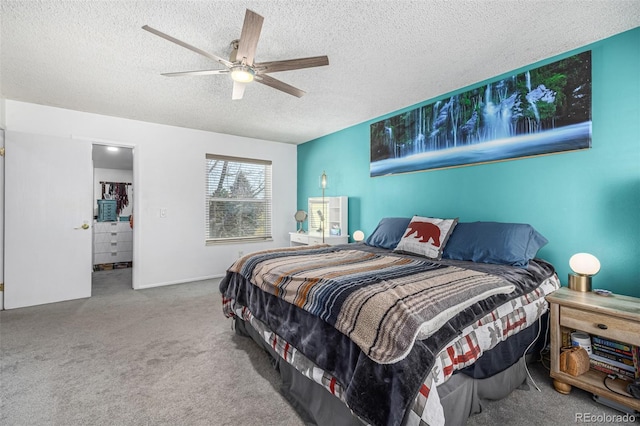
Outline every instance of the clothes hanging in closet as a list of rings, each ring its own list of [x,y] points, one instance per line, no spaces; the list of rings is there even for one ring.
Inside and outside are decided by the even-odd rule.
[[[127,189],[128,184],[119,182],[101,182],[102,186],[102,199],[109,199],[116,200],[116,213],[119,215],[124,208],[129,204]]]

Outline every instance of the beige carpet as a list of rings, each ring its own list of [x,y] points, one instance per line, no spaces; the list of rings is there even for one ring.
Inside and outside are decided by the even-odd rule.
[[[139,291],[131,290],[131,269],[94,272],[93,298],[0,312],[1,382],[2,405],[0,421],[1,425],[267,425],[300,424],[300,419],[278,392],[279,376],[265,355],[251,340],[236,336],[230,328],[232,323],[221,314],[218,280],[204,281]]]
[[[94,272],[93,294],[92,298],[0,312],[0,347],[1,351],[0,390],[1,402],[0,425],[302,425],[301,419],[279,393],[280,379],[266,355],[250,339],[236,336],[231,329],[231,321],[221,315],[218,279],[137,291],[131,290],[131,269]],[[520,425],[575,424],[575,413],[619,414],[592,401],[587,393],[575,389],[570,396],[562,396],[553,391],[546,371],[536,363],[531,372],[543,392],[517,390],[503,401],[487,403],[483,412],[469,419],[469,425]]]

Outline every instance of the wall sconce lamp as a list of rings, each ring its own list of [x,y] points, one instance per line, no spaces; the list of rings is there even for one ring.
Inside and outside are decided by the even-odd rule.
[[[573,290],[584,292],[592,291],[592,281],[591,277],[599,272],[601,266],[599,260],[594,255],[587,253],[577,253],[572,256],[569,261],[570,268],[575,272],[568,274],[568,287]]]

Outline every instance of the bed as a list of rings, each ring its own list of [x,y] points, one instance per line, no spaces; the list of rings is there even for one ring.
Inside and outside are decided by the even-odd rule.
[[[280,248],[249,254],[234,262],[220,284],[224,314],[235,320],[236,332],[253,338],[270,353],[283,378],[283,393],[307,423],[322,425],[424,425],[463,424],[469,415],[481,409],[481,399],[499,399],[526,382],[525,355],[541,339],[547,305],[544,296],[560,286],[552,265],[534,255],[548,241],[529,225],[488,222],[458,223],[457,219],[441,219],[416,216],[409,218],[384,218],[365,243]]]

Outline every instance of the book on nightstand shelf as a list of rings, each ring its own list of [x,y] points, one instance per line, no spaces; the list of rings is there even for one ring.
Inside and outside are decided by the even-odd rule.
[[[614,366],[609,363],[601,361],[594,359],[591,355],[590,360],[590,368],[603,372],[607,374],[611,374],[625,380],[632,381],[635,379],[634,372]]]
[[[592,342],[592,350],[593,354],[633,367],[634,365],[633,355],[632,352],[618,353],[620,352],[611,351],[605,347],[602,347]]]
[[[620,378],[627,380],[633,380],[640,377],[640,348],[613,340],[593,335],[595,336],[591,336],[592,352],[590,359],[591,368],[610,374],[614,374]]]
[[[572,344],[570,336],[571,331],[563,330],[561,336],[561,347],[571,346]]]
[[[624,352],[625,353],[631,353],[632,349],[632,346],[627,344],[598,336],[591,336],[592,343],[595,343],[601,346],[613,348]]]

